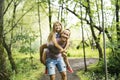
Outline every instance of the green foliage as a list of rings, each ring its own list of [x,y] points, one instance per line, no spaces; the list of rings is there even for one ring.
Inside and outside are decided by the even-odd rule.
[[[112,56],[110,57],[109,58],[108,67],[108,71],[113,74],[118,73],[120,73],[120,67],[119,69],[120,64],[119,60],[116,58],[118,57]]]
[[[35,51],[28,46],[21,46],[20,50],[18,51],[21,53],[34,53]]]
[[[30,55],[21,54],[18,53],[15,55],[14,56],[16,62],[18,73],[19,74],[15,74],[15,73],[11,71],[10,74],[11,72],[11,80],[38,80],[40,77],[42,73],[44,68],[42,64],[40,64],[39,57],[38,56],[40,55],[37,54],[32,57],[32,58],[28,56]],[[10,68],[10,66],[7,67]]]
[[[119,53],[115,52],[114,54],[111,53],[108,58],[108,69],[109,73],[114,74],[119,74],[120,72],[120,67],[119,69],[120,65],[120,58],[119,60],[120,56]],[[117,56],[117,54],[118,54],[118,55]]]
[[[93,64],[88,67],[88,70],[89,71],[85,72],[82,70],[77,73],[77,74],[81,79],[82,80],[105,80],[105,74],[103,66],[103,61],[102,61],[97,64]],[[108,73],[108,80],[116,80],[116,76],[117,75],[112,75]],[[118,80],[120,78],[117,79]]]

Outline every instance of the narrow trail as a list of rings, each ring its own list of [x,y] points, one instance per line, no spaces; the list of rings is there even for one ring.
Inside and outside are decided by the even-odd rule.
[[[69,59],[70,64],[72,68],[74,71],[74,73],[69,73],[67,70],[67,76],[68,80],[81,80],[77,75],[77,71],[84,68],[84,59],[82,58],[80,59]],[[92,64],[98,61],[98,59],[94,58],[88,58],[87,60],[86,58],[87,65]],[[39,80],[50,80],[48,75],[44,74],[43,75]],[[56,71],[56,80],[61,80],[61,76],[58,71],[57,69]]]

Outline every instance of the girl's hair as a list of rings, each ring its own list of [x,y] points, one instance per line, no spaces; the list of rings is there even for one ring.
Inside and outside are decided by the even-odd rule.
[[[55,28],[58,24],[59,25],[61,26],[61,29],[59,33],[61,33],[62,29],[62,24],[60,22],[56,21],[53,25],[53,28],[48,37],[48,42],[50,42],[51,41],[53,36],[55,36],[56,31]]]
[[[55,21],[57,22],[53,23],[53,28],[52,32],[56,33],[54,32],[56,32],[55,27],[58,25],[60,25],[61,27],[60,33],[62,31],[62,25],[59,21]]]

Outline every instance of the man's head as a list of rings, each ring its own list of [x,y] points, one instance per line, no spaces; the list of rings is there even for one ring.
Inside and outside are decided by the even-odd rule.
[[[69,29],[66,29],[61,32],[61,37],[62,41],[67,41],[69,39],[70,35],[71,34]]]

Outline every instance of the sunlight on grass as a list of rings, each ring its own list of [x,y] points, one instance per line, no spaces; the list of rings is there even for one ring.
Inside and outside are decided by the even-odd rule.
[[[78,49],[69,49],[68,52],[68,56],[71,57],[76,57],[83,58],[84,57],[83,50],[82,48]],[[85,49],[86,58],[89,58],[87,57],[92,58],[98,58],[98,52],[95,48],[95,50],[91,50],[89,47]]]
[[[70,48],[68,51],[68,57],[74,57],[83,58],[84,57],[83,50],[82,48],[78,49],[74,49]],[[97,49],[94,49],[94,50],[89,47],[87,47],[86,49],[85,47],[85,52],[86,58],[99,58],[99,54]],[[109,55],[109,52],[112,50],[106,49],[106,55]]]

